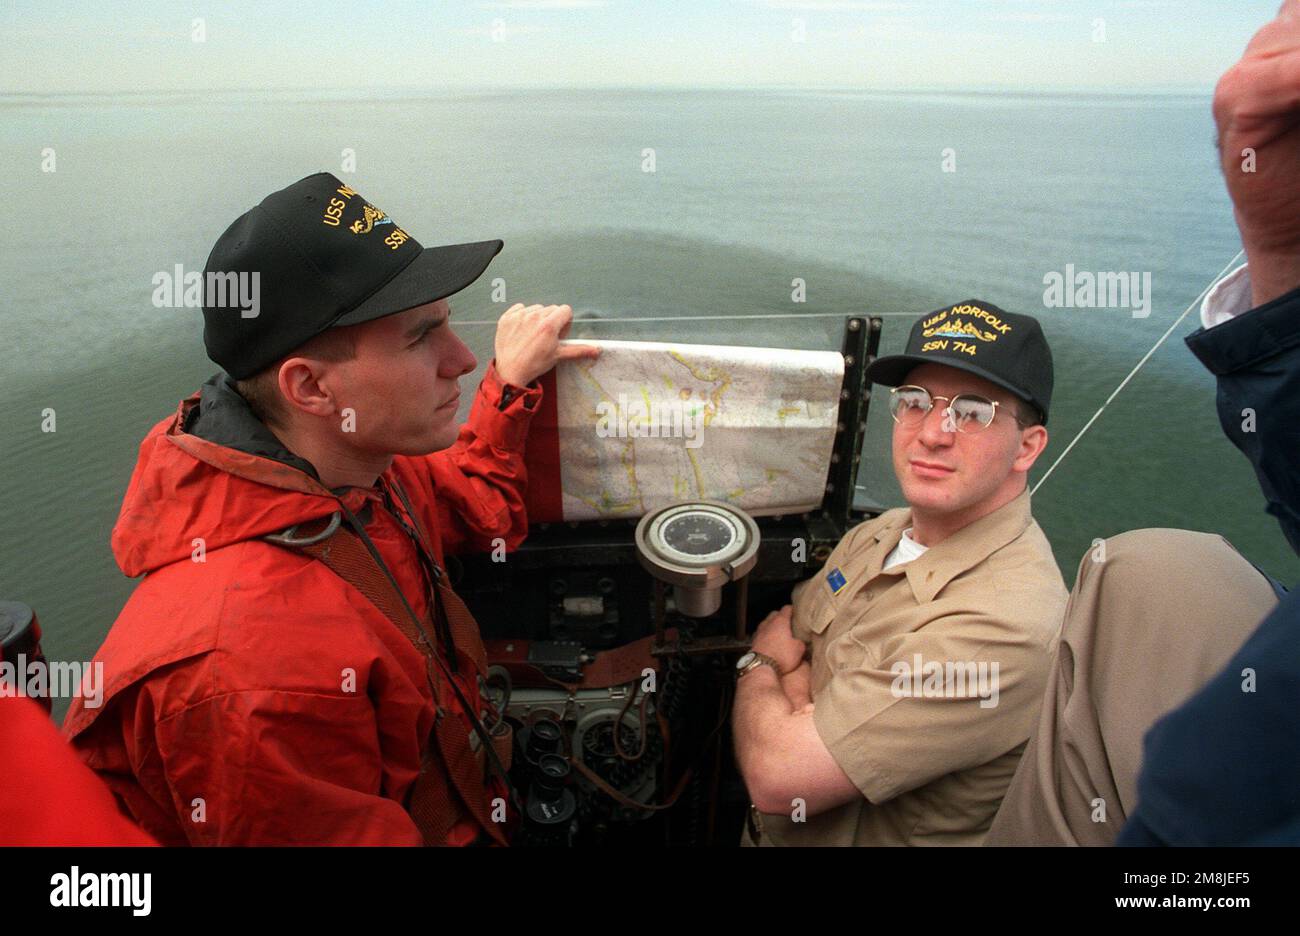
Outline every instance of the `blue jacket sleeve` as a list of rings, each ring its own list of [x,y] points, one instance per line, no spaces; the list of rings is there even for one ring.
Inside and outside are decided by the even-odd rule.
[[[1117,843],[1123,845],[1300,845],[1300,593],[1294,592],[1282,600],[1221,672],[1182,705],[1157,722],[1145,736],[1143,764],[1138,783],[1138,804]],[[1199,329],[1187,338],[1189,348],[1217,378],[1217,409],[1225,434],[1253,463],[1270,512],[1277,518],[1293,548],[1300,552],[1300,293],[1299,289],[1211,329]]]
[[[1185,339],[1190,349],[1218,379],[1217,410],[1225,434],[1252,462],[1268,505],[1266,510],[1277,518],[1292,548],[1300,554],[1300,288],[1211,329],[1199,329]]]

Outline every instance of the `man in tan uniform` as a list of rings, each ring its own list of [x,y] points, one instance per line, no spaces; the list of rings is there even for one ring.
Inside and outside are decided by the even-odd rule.
[[[733,725],[738,763],[753,802],[746,843],[826,845],[979,844],[990,826],[1037,719],[1066,602],[1064,582],[1043,533],[1031,516],[1026,474],[1044,449],[1053,376],[1050,350],[1038,322],[973,299],[924,316],[913,327],[905,353],[878,359],[867,370],[871,381],[891,386],[894,468],[909,507],[892,510],[849,531],[817,575],[795,588],[793,604],[769,616],[756,631],[753,653],[741,658]]]

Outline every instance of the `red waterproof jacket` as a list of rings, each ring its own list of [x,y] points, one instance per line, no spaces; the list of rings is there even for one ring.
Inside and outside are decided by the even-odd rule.
[[[311,465],[289,452],[250,411],[225,374],[218,374],[147,434],[112,537],[113,553],[126,576],[144,575],[95,657],[104,663],[104,704],[93,711],[74,699],[63,730],[136,822],[163,844],[421,844],[421,836],[403,805],[429,738],[435,712],[421,654],[373,604],[319,561],[264,541],[261,536],[334,513],[339,498],[356,513],[415,612],[423,617],[429,603],[416,547],[386,508],[379,488],[324,488]],[[409,495],[441,565],[444,552],[491,550],[497,537],[512,549],[526,537],[524,441],[542,390],[507,387],[490,365],[454,447],[425,457],[397,456],[383,478],[396,478]],[[463,845],[476,836],[469,819],[454,828],[450,843]]]
[[[68,747],[45,711],[32,699],[0,696],[0,762],[3,766],[4,784],[0,799],[0,846],[84,846],[153,845],[158,844],[122,816],[108,790]]]

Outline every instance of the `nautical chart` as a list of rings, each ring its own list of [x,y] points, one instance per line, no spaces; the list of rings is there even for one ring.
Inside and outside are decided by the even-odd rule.
[[[844,365],[840,353],[758,348],[604,340],[582,340],[602,348],[599,359],[561,362],[555,376],[564,520],[640,516],[660,506],[690,498],[727,501],[760,516],[808,510],[821,503],[834,439]]]

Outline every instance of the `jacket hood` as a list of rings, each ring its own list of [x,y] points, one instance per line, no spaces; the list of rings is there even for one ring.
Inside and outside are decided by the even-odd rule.
[[[332,491],[321,483],[311,463],[289,451],[275,434],[258,419],[225,373],[218,373],[180,404],[175,414],[156,424],[144,438],[110,543],[116,560],[125,575],[135,577],[179,560],[192,558],[201,544],[204,552],[271,533],[333,513],[341,499],[355,512],[377,491],[348,486]]]

